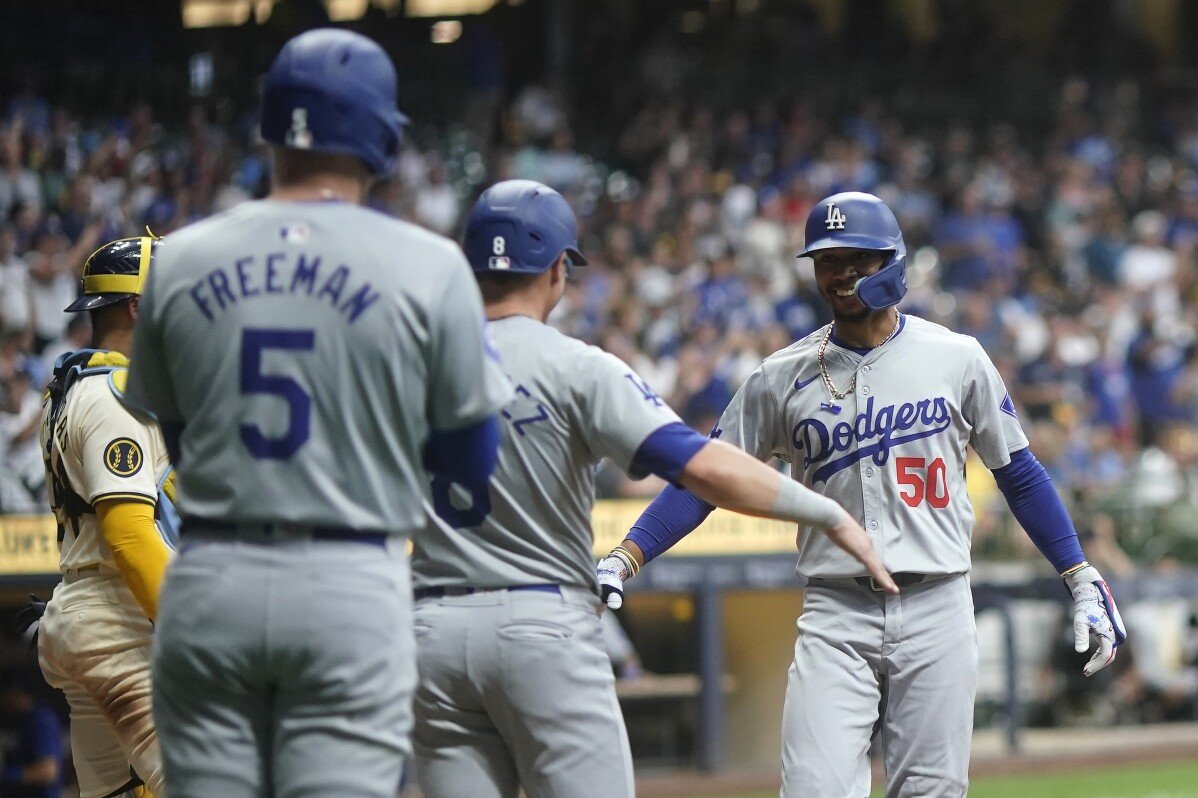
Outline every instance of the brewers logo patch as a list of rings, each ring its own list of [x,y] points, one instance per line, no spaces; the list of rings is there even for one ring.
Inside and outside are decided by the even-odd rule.
[[[134,440],[127,438],[119,438],[110,442],[105,449],[104,460],[107,469],[116,476],[125,477],[133,476],[141,469],[144,458],[141,447]]]

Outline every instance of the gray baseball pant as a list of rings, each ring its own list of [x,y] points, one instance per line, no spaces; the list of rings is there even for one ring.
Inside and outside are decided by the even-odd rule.
[[[266,542],[195,541],[190,534],[169,571],[163,588],[153,654],[154,716],[160,737],[171,798],[394,798],[409,748],[411,697],[415,681],[414,645],[411,634],[411,592],[403,540],[391,540],[385,548],[364,543],[301,539]]]
[[[815,580],[806,590],[793,663],[789,671],[782,730],[783,780],[781,798],[867,798],[870,792],[870,747],[876,744],[886,771],[885,798],[960,798],[966,795],[978,658],[972,596],[967,575],[959,574],[903,588],[899,597],[876,592],[851,580]]]
[[[562,587],[560,593],[496,590],[417,600],[415,617],[420,678],[415,701],[416,728],[413,736],[417,776],[426,798],[514,798],[522,785],[529,798],[631,798],[634,794],[632,761],[622,715],[617,701],[611,664],[604,652],[596,595],[589,589]]]

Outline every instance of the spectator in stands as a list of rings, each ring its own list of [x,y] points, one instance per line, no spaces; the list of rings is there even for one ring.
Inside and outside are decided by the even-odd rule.
[[[2,756],[3,768],[0,772],[0,794],[6,798],[61,798],[64,754],[63,727],[56,714],[37,699],[39,677],[34,675],[30,666],[16,665],[0,671],[0,708],[13,742]]]

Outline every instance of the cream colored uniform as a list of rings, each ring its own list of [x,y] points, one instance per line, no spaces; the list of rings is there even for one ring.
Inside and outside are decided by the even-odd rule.
[[[162,763],[151,715],[150,658],[152,624],[119,573],[98,525],[93,505],[104,498],[157,504],[159,487],[171,468],[158,425],[132,416],[117,400],[111,365],[85,367],[105,358],[103,352],[88,358],[84,352],[81,372],[69,381],[57,415],[48,397],[44,405],[41,441],[47,460],[49,498],[59,524],[61,583],[55,588],[39,630],[39,660],[46,681],[66,694],[71,714],[71,745],[82,798],[103,798],[131,781],[131,768],[159,798],[163,798]]]

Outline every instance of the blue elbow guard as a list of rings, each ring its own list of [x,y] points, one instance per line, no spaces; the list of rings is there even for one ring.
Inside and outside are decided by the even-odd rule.
[[[1043,465],[1036,459],[1028,448],[1012,453],[1010,464],[993,471],[998,486],[1017,520],[1037,547],[1059,573],[1085,559],[1073,524]]]
[[[424,465],[428,471],[463,485],[482,485],[487,482],[497,463],[500,432],[497,419],[493,416],[463,428],[448,431],[432,430],[424,449]]]
[[[629,475],[638,479],[652,473],[676,485],[686,465],[710,440],[680,422],[674,422],[661,427],[646,437],[637,450],[629,467]]]

